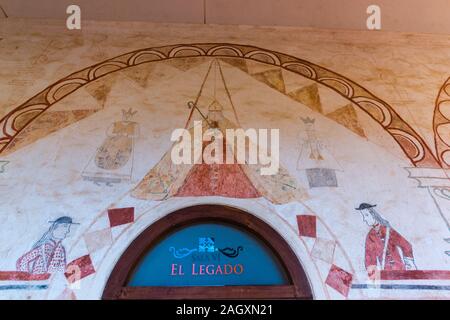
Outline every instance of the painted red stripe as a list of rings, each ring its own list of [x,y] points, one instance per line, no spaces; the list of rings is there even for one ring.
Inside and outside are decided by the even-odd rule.
[[[426,279],[433,280],[431,279],[440,280],[450,280],[450,271],[444,270],[393,270],[389,271],[381,271],[381,280],[417,280]]]
[[[31,274],[26,272],[14,271],[0,271],[0,281],[10,280],[15,281],[32,281],[47,280],[50,276],[50,274]]]

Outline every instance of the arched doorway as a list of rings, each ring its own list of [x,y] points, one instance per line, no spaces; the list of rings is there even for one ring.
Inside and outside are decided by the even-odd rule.
[[[174,212],[157,221],[140,234],[123,253],[113,270],[107,282],[102,298],[107,299],[312,299],[312,293],[305,272],[291,248],[277,232],[261,220],[250,214],[241,210],[225,206],[213,205],[202,205],[185,208]],[[199,241],[199,247],[193,248],[193,241]]]

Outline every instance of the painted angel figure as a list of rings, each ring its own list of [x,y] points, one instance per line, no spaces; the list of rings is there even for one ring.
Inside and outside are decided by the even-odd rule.
[[[314,126],[316,120],[309,117],[301,118],[301,119],[305,126],[305,132],[306,136],[300,137],[301,144],[300,151],[297,161],[297,171],[305,170],[308,180],[310,188],[319,187],[337,187],[338,185],[335,170],[342,170],[339,164],[327,149],[323,142],[318,137]]]
[[[299,156],[297,162],[297,170],[302,170],[312,168],[325,168],[337,170],[342,169],[337,162],[327,149],[325,145],[319,138],[316,131],[315,126],[315,119],[308,117],[301,119],[304,124],[305,132],[305,136],[300,136],[301,146]]]
[[[108,129],[106,133],[106,137],[102,144],[98,149],[93,159],[89,162],[82,175],[85,180],[93,181],[96,184],[104,183],[109,186],[113,183],[118,183],[125,180],[131,180],[134,150],[134,141],[139,135],[139,123],[132,121],[132,117],[138,112],[131,109],[126,110],[122,110],[122,121],[114,122]]]
[[[24,254],[17,260],[16,267],[18,271],[27,272],[31,274],[44,274],[58,272],[64,272],[66,268],[66,253],[62,242],[70,232],[70,227],[75,224],[70,217],[64,216],[50,222],[52,224],[46,233],[33,245],[32,249]]]
[[[401,235],[397,231],[391,227],[390,223],[382,217],[374,208],[377,206],[366,203],[361,203],[359,207],[354,209],[361,213],[363,219],[371,229],[366,237],[365,250],[365,265],[368,272],[372,273],[376,270],[382,271],[383,270],[389,271],[394,270],[416,270],[417,268],[415,264],[412,245]]]

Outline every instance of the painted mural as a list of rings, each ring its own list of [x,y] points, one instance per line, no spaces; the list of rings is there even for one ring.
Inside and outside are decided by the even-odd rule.
[[[132,176],[133,159],[134,151],[134,139],[138,137],[139,131],[138,123],[131,121],[131,118],[138,112],[131,109],[126,110],[122,110],[122,121],[115,122],[107,129],[107,136],[83,171],[82,174],[84,180],[91,181],[97,185],[104,183],[109,186],[113,183],[119,183],[123,181],[130,181]]]
[[[307,117],[301,119],[305,126],[306,137],[300,140],[302,141],[297,163],[297,170],[305,170],[308,180],[309,188],[328,187],[337,187],[338,183],[336,174],[336,170],[340,170],[341,168],[335,159],[329,152],[326,146],[318,138],[314,127],[315,119]]]
[[[51,225],[48,231],[33,245],[32,249],[20,257],[16,262],[17,270],[31,274],[40,274],[53,273],[57,271],[64,272],[66,267],[66,256],[65,249],[62,242],[70,232],[70,227],[73,223],[71,217],[60,217],[54,221],[50,221]]]
[[[52,67],[59,80],[48,83],[1,112],[0,127],[0,216],[4,230],[0,237],[0,298],[98,299],[118,256],[141,231],[163,216],[179,208],[199,204],[220,204],[238,207],[259,217],[283,234],[299,258],[311,282],[316,299],[401,298],[450,298],[450,237],[449,233],[450,191],[448,154],[448,80],[433,92],[431,123],[418,126],[390,101],[396,100],[374,80],[375,90],[369,91],[372,82],[355,76],[351,79],[332,71],[333,63],[316,64],[298,57],[271,50],[269,44],[260,46],[222,43],[197,43],[143,48],[132,51],[126,50],[127,38],[112,40],[105,35],[102,46],[93,50],[105,50],[107,58],[92,51],[90,35],[80,35],[67,42],[66,52],[84,47],[88,53],[75,65],[56,51],[47,50],[41,68]],[[280,130],[280,167],[276,175],[261,175],[262,165],[248,163],[221,164],[209,163],[174,164],[171,157],[175,144],[170,138],[173,130],[181,127],[193,133],[197,125],[203,130],[211,129],[225,133],[226,129],[275,128]],[[220,143],[221,158],[234,152],[229,140]],[[447,58],[445,67],[441,76],[448,78],[449,62]],[[203,142],[201,155],[211,146]],[[124,42],[119,49],[113,46],[114,41]],[[422,134],[426,126],[431,128],[428,134]],[[251,138],[245,148],[252,149]]]
[[[374,208],[376,205],[362,203],[356,210],[361,211],[362,217],[364,221],[371,229],[367,236],[365,246],[365,265],[367,270],[372,272],[376,270],[382,271],[387,270],[412,270],[416,269],[413,252],[412,245],[396,231],[390,225],[388,221],[383,218]]]

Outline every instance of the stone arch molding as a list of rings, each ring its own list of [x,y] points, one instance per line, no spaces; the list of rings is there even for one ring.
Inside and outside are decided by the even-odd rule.
[[[87,84],[108,74],[137,65],[172,59],[199,57],[240,58],[280,67],[321,84],[336,92],[356,105],[366,113],[393,137],[413,165],[419,167],[442,167],[419,134],[410,126],[401,117],[390,105],[374,95],[366,89],[353,81],[328,69],[304,60],[285,54],[252,46],[233,44],[201,43],[199,44],[182,44],[142,49],[123,54],[80,70],[54,83],[10,112],[0,120],[0,154],[12,143],[16,136],[55,103]]]

